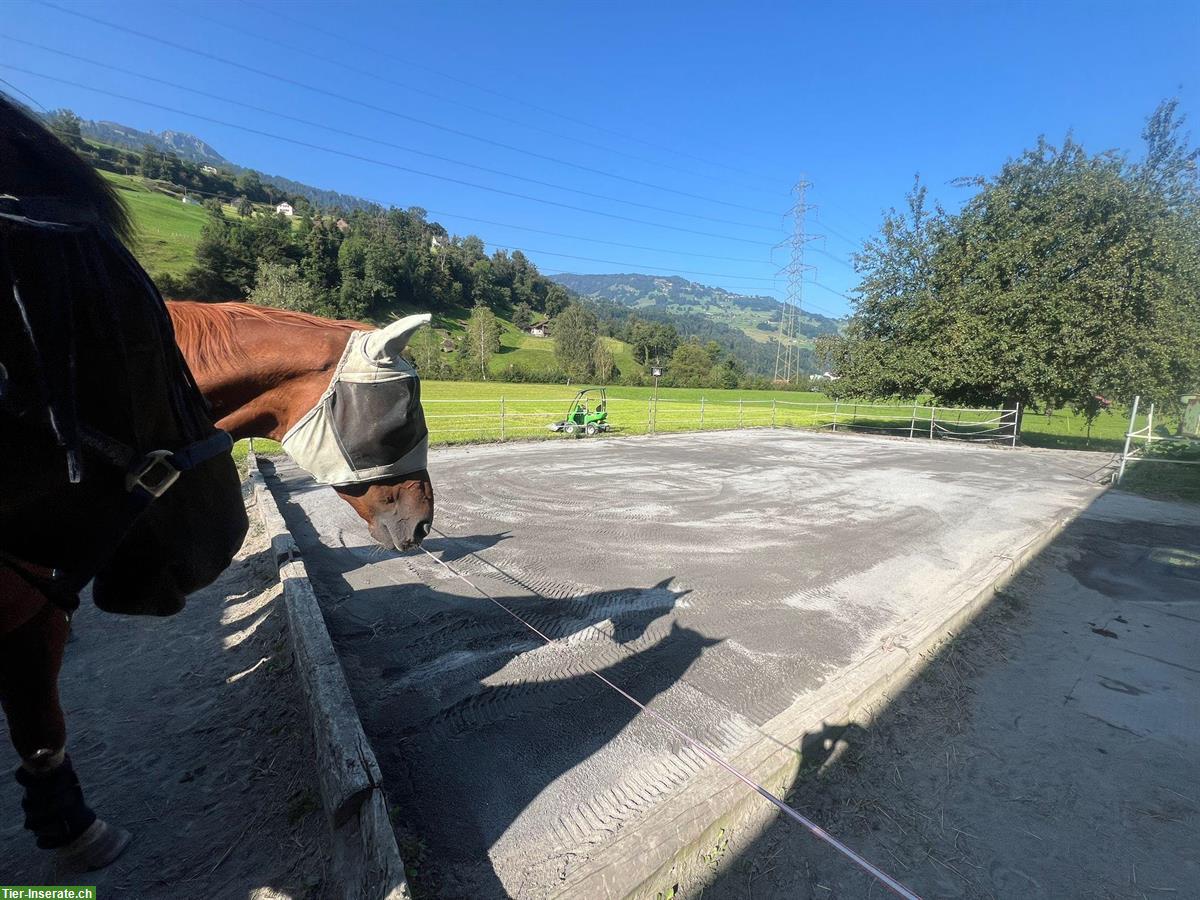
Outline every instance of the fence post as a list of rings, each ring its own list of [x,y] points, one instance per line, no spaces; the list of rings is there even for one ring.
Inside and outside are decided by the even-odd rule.
[[[702,395],[700,399],[699,426],[700,431],[704,429],[705,403],[705,397]]]
[[[739,406],[738,427],[740,430],[743,426],[744,402],[742,398],[739,398]]]
[[[1127,431],[1125,443],[1118,472],[1113,484],[1119,484],[1125,470],[1126,462],[1129,457],[1129,451],[1136,421],[1137,413],[1140,400],[1140,395],[1136,395],[1133,404],[1130,421]]]
[[[771,426],[773,429],[776,425],[776,399],[772,397],[772,409]]]
[[[910,432],[909,436],[911,440],[915,435],[915,421],[918,407],[916,402],[914,402],[912,417],[910,423]]]
[[[837,430],[838,419],[839,411],[840,401],[835,400],[835,409],[833,415],[832,429],[835,433]]]
[[[1020,420],[1021,404],[1018,400],[1013,411],[1012,436],[1012,442],[1011,446],[1015,448],[1016,442],[1018,435],[1018,427]]]
[[[1149,445],[1153,440],[1153,423],[1155,406],[1152,401],[1149,411],[1147,430],[1147,444],[1149,449]]]
[[[933,440],[934,438],[934,428],[936,417],[936,413],[937,407],[935,406],[931,408],[930,431],[930,439]]]
[[[500,437],[502,442],[506,439],[505,420],[505,403],[504,396],[500,395]]]
[[[647,432],[653,435],[653,400],[649,399],[647,407]]]

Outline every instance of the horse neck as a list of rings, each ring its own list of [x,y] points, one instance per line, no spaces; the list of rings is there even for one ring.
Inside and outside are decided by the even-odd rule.
[[[207,347],[203,353],[194,339],[195,329],[180,327],[180,316],[220,315],[203,304],[167,304],[176,323],[180,347],[206,399],[210,402],[218,425],[237,439],[253,437],[280,439],[315,404],[327,387],[351,332],[341,323],[299,325],[256,318],[240,319],[217,354]]]

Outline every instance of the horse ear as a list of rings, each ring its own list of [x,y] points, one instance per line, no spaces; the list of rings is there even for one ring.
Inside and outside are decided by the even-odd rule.
[[[379,364],[387,364],[398,359],[417,329],[431,321],[431,314],[425,313],[405,317],[389,324],[383,328],[368,333],[363,345],[365,354]]]

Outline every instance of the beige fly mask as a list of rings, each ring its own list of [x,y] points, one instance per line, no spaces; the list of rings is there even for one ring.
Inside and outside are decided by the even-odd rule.
[[[431,320],[430,314],[411,315],[378,330],[352,332],[328,387],[314,406],[282,438],[283,449],[321,484],[346,485],[405,475],[427,468],[428,432],[420,402],[420,386],[416,369],[400,355],[417,329]]]

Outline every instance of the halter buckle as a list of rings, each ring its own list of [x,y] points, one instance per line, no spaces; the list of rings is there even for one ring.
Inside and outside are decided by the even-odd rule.
[[[137,468],[126,476],[126,488],[130,493],[139,488],[155,499],[160,497],[179,479],[181,472],[172,461],[174,454],[168,450],[156,450],[150,452],[142,459]]]

